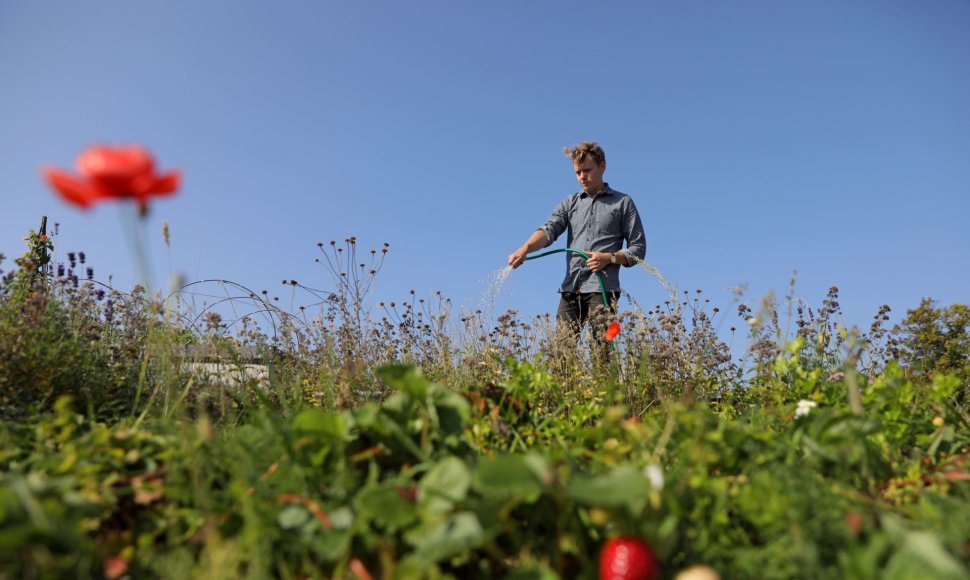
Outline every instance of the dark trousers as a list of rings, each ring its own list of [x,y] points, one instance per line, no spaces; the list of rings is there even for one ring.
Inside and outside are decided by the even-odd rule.
[[[589,320],[594,344],[604,342],[603,335],[612,317],[616,314],[620,291],[606,292],[609,303],[609,309],[603,304],[603,296],[601,292],[588,293],[562,292],[557,314],[557,333],[565,340],[569,340],[574,346],[585,323]]]

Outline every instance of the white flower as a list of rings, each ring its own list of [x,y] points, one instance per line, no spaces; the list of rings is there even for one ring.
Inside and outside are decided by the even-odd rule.
[[[664,482],[664,475],[662,470],[657,464],[650,464],[644,468],[643,473],[650,483],[652,488],[659,491],[663,488]]]
[[[812,409],[817,407],[817,403],[813,401],[807,400],[801,400],[797,403],[797,407],[795,413],[795,417],[800,417],[808,415]]]

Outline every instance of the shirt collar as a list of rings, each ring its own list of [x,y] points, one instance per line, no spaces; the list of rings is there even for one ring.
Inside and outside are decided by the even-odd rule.
[[[606,195],[615,192],[612,190],[607,182],[605,182],[602,190],[595,194],[590,194],[584,191],[581,192],[581,197],[590,197],[594,198],[602,195]]]

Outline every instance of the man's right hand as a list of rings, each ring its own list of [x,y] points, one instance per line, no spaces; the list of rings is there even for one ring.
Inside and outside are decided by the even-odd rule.
[[[525,260],[526,256],[528,252],[526,247],[522,247],[508,257],[508,265],[514,269],[520,266]]]
[[[546,247],[549,243],[545,233],[541,229],[535,231],[526,242],[519,249],[509,256],[507,264],[513,268],[519,267],[526,259],[527,254],[533,251]]]

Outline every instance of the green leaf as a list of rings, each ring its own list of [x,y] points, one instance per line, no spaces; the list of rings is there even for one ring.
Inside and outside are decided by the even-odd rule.
[[[477,467],[474,476],[475,489],[485,495],[524,498],[541,492],[542,488],[541,482],[534,469],[528,463],[524,456],[499,456],[482,461]]]
[[[470,406],[465,398],[451,391],[444,389],[435,390],[434,397],[434,401],[438,417],[440,430],[445,434],[459,434],[463,431],[464,427],[470,416]]]
[[[318,539],[312,543],[313,548],[325,559],[331,561],[339,559],[345,556],[346,552],[349,548],[351,540],[353,536],[352,531],[347,530],[341,531],[327,531]]]
[[[344,417],[330,413],[325,412],[319,409],[306,409],[298,414],[293,421],[293,428],[299,431],[318,434],[328,438],[345,441],[349,439],[349,430]]]
[[[428,513],[439,513],[449,511],[455,503],[464,500],[471,482],[471,474],[467,466],[457,458],[449,457],[434,465],[423,478],[418,487],[418,501],[421,507]]]
[[[342,530],[350,528],[353,525],[354,517],[353,511],[349,508],[344,506],[330,512],[329,515],[332,527],[336,530]]]
[[[377,420],[380,414],[380,407],[375,403],[369,402],[352,410],[353,418],[356,424],[361,430],[365,430],[371,428]]]
[[[431,383],[426,379],[418,368],[412,366],[396,365],[391,365],[379,368],[376,372],[378,378],[388,386],[397,389],[406,393],[415,399],[423,400],[426,396]]]
[[[414,556],[419,559],[429,562],[436,562],[478,547],[484,542],[483,530],[476,516],[469,512],[460,512],[436,523],[421,527],[410,532],[405,537],[416,549]]]
[[[908,529],[900,518],[892,516],[884,516],[882,522],[897,548],[885,568],[883,577],[892,579],[899,578],[929,577],[938,578],[968,578],[968,571],[944,547],[939,536],[927,531],[916,531]]]
[[[281,510],[277,517],[278,524],[284,529],[295,529],[300,527],[310,519],[310,514],[304,507],[297,505],[289,505]]]
[[[430,578],[436,578],[440,577],[440,573],[436,574],[437,570],[430,571],[428,562],[415,557],[413,554],[405,557],[398,563],[394,570],[393,580],[427,580]]]
[[[581,503],[589,505],[618,506],[645,500],[651,489],[649,483],[635,466],[625,465],[603,475],[592,477],[577,478],[570,483],[567,490],[569,497]]]
[[[392,530],[404,528],[416,522],[415,506],[413,502],[405,499],[397,489],[385,487],[372,488],[362,492],[358,499],[361,515],[375,522],[380,526]]]

